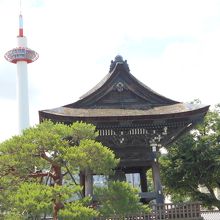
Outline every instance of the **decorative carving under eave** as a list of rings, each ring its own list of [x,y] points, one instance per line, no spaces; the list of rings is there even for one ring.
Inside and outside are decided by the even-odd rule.
[[[161,143],[164,138],[167,134],[167,127],[164,127],[164,129],[153,130],[149,130],[149,131],[144,128],[138,127],[140,128],[130,128],[110,129],[100,129],[99,132],[99,138],[106,146],[113,147],[121,147],[142,146],[150,146],[158,148],[162,147]]]

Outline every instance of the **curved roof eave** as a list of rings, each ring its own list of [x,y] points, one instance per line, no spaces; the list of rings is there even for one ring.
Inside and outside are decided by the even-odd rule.
[[[40,111],[44,114],[48,115],[52,115],[55,117],[57,116],[82,119],[89,118],[118,118],[116,119],[125,118],[143,118],[147,119],[166,118],[176,118],[188,116],[187,117],[193,116],[199,114],[205,114],[208,110],[209,106],[198,106],[190,104],[179,103],[174,105],[157,107],[148,110],[114,109],[87,109],[73,108],[61,107],[53,109]]]

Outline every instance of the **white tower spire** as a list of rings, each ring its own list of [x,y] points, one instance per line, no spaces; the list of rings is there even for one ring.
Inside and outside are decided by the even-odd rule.
[[[5,59],[12,63],[16,64],[17,66],[17,91],[18,109],[19,129],[19,133],[20,133],[25,129],[29,127],[29,108],[28,87],[28,79],[27,64],[33,62],[38,59],[39,56],[38,53],[28,48],[27,47],[27,40],[25,36],[23,34],[23,18],[21,14],[19,16],[19,34],[17,37],[17,45],[19,46],[9,51],[5,54]]]

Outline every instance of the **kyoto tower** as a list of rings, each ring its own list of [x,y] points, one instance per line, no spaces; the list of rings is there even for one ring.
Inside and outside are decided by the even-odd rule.
[[[5,54],[5,59],[8,61],[17,65],[17,91],[18,111],[19,133],[21,133],[24,129],[29,127],[29,108],[28,87],[28,79],[27,64],[33,62],[38,59],[39,56],[38,53],[28,48],[27,47],[27,40],[25,36],[23,34],[23,18],[21,14],[20,13],[19,20],[19,34],[17,37],[17,47],[9,51]]]

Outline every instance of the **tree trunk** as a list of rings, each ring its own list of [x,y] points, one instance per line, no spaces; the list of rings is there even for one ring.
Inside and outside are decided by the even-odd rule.
[[[62,183],[62,179],[63,179],[61,167],[60,165],[54,165],[52,166],[53,174],[54,177],[53,178],[55,184],[53,185],[60,185],[61,187]],[[58,213],[60,209],[64,208],[64,204],[63,203],[58,200],[60,199],[56,199],[54,200],[53,209],[53,220],[58,220]]]
[[[80,185],[82,188],[82,194],[84,198],[85,196],[85,176],[84,172],[80,171]]]
[[[56,206],[54,203],[53,212],[53,220],[58,220],[58,209],[54,206]]]
[[[58,213],[60,209],[64,208],[63,202],[62,204],[60,201],[54,201],[53,210],[53,220],[58,220]]]
[[[59,165],[53,165],[52,168],[54,175],[54,179],[53,177],[55,184],[60,185],[62,185],[62,180],[63,178],[61,170],[61,166]]]

